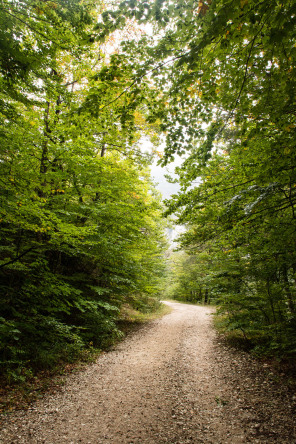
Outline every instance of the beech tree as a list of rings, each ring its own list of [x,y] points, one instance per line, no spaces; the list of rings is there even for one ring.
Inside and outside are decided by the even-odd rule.
[[[159,119],[167,140],[163,164],[172,160],[175,154],[186,154],[184,164],[177,169],[182,191],[167,202],[167,214],[177,213],[179,223],[187,226],[188,230],[181,238],[181,246],[196,257],[196,273],[203,267],[198,263],[201,250],[209,252],[209,265],[208,280],[223,312],[227,314],[226,325],[241,332],[250,340],[280,355],[295,352],[296,337],[295,330],[295,164],[295,35],[296,1],[214,0],[188,1],[172,4],[164,0],[151,3],[127,1],[120,5],[121,14],[146,22],[152,22],[158,38],[144,38],[141,45],[137,42],[125,44],[127,50],[135,51],[136,44],[143,60],[138,65],[138,80],[147,72],[161,93],[150,99],[149,118],[151,122]],[[107,30],[102,26],[102,35]]]
[[[223,291],[220,297],[221,311],[228,314],[226,321],[228,328],[242,330],[245,337],[276,353],[290,353],[295,351],[295,212],[295,156],[294,143],[295,37],[294,32],[295,2],[216,1],[211,3],[201,2],[198,17],[192,19],[196,27],[196,35],[188,26],[187,54],[175,63],[179,70],[170,92],[179,90],[175,100],[179,125],[184,117],[183,108],[187,119],[192,115],[187,132],[187,142],[193,141],[191,153],[179,171],[183,192],[169,203],[170,211],[179,210],[180,222],[189,224],[190,228],[183,238],[183,245],[192,252],[200,250],[201,245],[214,246],[212,256],[213,264],[209,264],[209,274],[215,271],[212,282],[214,288],[218,277]],[[179,150],[178,141],[173,143],[173,150]],[[192,182],[198,179],[199,184],[192,188]]]
[[[1,207],[0,226],[1,235],[0,254],[1,296],[0,301],[1,363],[8,380],[20,380],[33,369],[52,367],[61,359],[73,359],[85,348],[92,346],[101,347],[109,344],[120,334],[116,322],[122,303],[128,302],[148,311],[151,307],[151,297],[157,298],[161,279],[164,272],[163,252],[165,247],[164,224],[161,220],[162,205],[149,177],[150,156],[142,154],[138,144],[142,133],[157,139],[156,126],[146,121],[145,109],[140,109],[141,100],[122,95],[133,69],[120,54],[111,55],[111,63],[103,58],[99,45],[93,38],[92,32],[100,13],[100,5],[76,2],[20,2],[6,1],[1,3],[1,23],[6,23],[1,32],[3,50],[0,55],[2,93],[0,152]]]

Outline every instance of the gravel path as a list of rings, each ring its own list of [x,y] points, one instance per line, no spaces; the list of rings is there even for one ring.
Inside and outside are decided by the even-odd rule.
[[[70,375],[65,385],[59,393],[46,396],[27,411],[19,411],[4,422],[0,435],[0,443],[92,444],[110,443],[115,444],[209,443],[216,444],[265,443],[296,443],[295,416],[296,400],[283,385],[278,384],[278,376],[267,366],[254,361],[246,354],[232,350],[220,343],[211,324],[211,308],[174,303],[168,303],[173,309],[172,313],[145,326],[130,336],[111,352],[101,355],[96,363],[77,374]]]

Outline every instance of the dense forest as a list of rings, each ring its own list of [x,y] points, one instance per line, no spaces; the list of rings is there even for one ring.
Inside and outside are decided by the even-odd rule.
[[[103,46],[91,35],[104,6],[98,4],[83,4],[79,1],[34,1],[3,1],[0,6],[1,34],[1,97],[0,170],[1,190],[0,303],[1,367],[9,381],[22,380],[34,370],[48,368],[63,360],[73,360],[86,348],[105,347],[121,334],[116,322],[121,306],[126,303],[145,312],[157,304],[150,298],[158,295],[160,282],[165,269],[163,257],[166,244],[160,197],[154,188],[149,175],[150,155],[141,151],[140,137],[150,138],[156,144],[158,138],[157,127],[146,122],[146,102],[122,94],[133,71],[123,56],[122,62],[112,46],[116,45],[116,39]],[[136,36],[137,30],[132,27],[126,33]],[[113,57],[120,64],[115,68]]]
[[[149,310],[161,293],[166,267],[165,216],[174,215],[176,222],[186,228],[180,239],[181,252],[174,255],[169,276],[172,296],[184,301],[216,303],[225,329],[235,331],[261,351],[284,357],[296,353],[296,229],[295,225],[296,181],[295,137],[296,91],[296,0],[191,0],[173,3],[166,0],[116,2],[65,0],[0,0],[0,7],[0,194],[1,204],[0,227],[0,321],[1,367],[8,380],[20,380],[35,369],[48,368],[61,360],[74,359],[86,348],[106,346],[121,334],[116,321],[124,303],[141,310]],[[164,156],[158,161],[165,166],[177,155],[183,158],[183,164],[176,169],[181,190],[163,205],[150,177],[149,168],[161,140],[165,140]],[[149,139],[154,147],[150,155],[141,148],[143,139]]]
[[[296,182],[295,143],[296,41],[295,37],[296,5],[295,0],[208,0],[176,2],[161,0],[153,3],[129,1],[121,3],[117,12],[109,12],[100,26],[102,37],[108,34],[109,23],[125,16],[140,23],[148,22],[154,31],[139,40],[124,43],[124,50],[138,66],[138,77],[129,88],[130,93],[135,90],[134,86],[147,77],[160,92],[157,96],[150,96],[148,121],[157,122],[166,139],[165,153],[161,164],[166,165],[177,155],[183,157],[183,165],[175,169],[182,190],[166,202],[167,208],[166,215],[174,214],[186,230],[180,240],[180,251],[172,260],[171,287],[168,293],[181,300],[197,302],[213,302],[217,304],[220,321],[225,330],[235,331],[258,351],[284,357],[296,355],[296,257],[295,253],[296,235],[295,224]],[[136,92],[140,98],[143,90],[139,88]],[[135,57],[136,49],[139,56],[137,63]]]
[[[184,144],[190,150],[178,172],[182,191],[168,203],[168,213],[177,212],[179,223],[187,227],[181,242],[184,252],[173,260],[173,293],[182,300],[207,302],[211,300],[218,305],[224,329],[237,332],[259,352],[272,353],[279,357],[296,355],[296,229],[295,222],[296,184],[295,140],[296,44],[295,35],[296,1],[258,1],[248,0],[232,1],[199,1],[198,8],[191,10],[194,3],[189,2],[173,11],[172,23],[158,44],[158,48],[173,56],[172,66],[167,69],[167,93],[168,108],[165,113],[165,126],[168,132],[167,160],[176,152],[182,153]]]

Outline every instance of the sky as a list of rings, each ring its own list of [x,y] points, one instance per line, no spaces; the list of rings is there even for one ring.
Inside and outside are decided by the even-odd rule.
[[[176,161],[166,167],[162,167],[157,165],[157,161],[155,161],[151,168],[151,175],[154,180],[156,187],[161,193],[164,199],[169,199],[172,194],[176,194],[180,188],[179,184],[175,183],[170,183],[165,179],[165,174],[173,175],[175,166],[179,165]]]
[[[176,166],[180,166],[183,160],[179,156],[175,156],[175,161],[164,167],[157,165],[159,159],[155,159],[151,167],[151,175],[153,179],[157,189],[162,193],[163,199],[168,199],[172,194],[176,194],[180,189],[179,184],[175,183],[170,183],[166,180],[165,175],[168,174],[172,176],[174,175],[174,170]],[[143,140],[142,146],[141,150],[151,152],[152,144],[147,140]],[[164,150],[164,145],[157,147],[158,151],[163,152]]]
[[[170,199],[171,195],[175,194],[179,191],[180,187],[178,183],[170,183],[166,180],[165,175],[168,174],[173,176],[175,167],[181,165],[182,160],[179,156],[175,156],[175,161],[164,167],[157,165],[158,158],[155,160],[151,167],[151,175],[153,179],[157,189],[161,192],[163,199]],[[167,230],[167,236],[170,244],[174,249],[177,245],[177,241],[178,235],[184,231],[184,226],[174,225],[171,229]]]

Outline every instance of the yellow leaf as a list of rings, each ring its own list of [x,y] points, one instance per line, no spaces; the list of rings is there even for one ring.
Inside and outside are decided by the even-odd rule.
[[[292,127],[293,129],[293,125],[289,125],[284,128],[286,130],[284,131],[290,132],[291,130]]]

